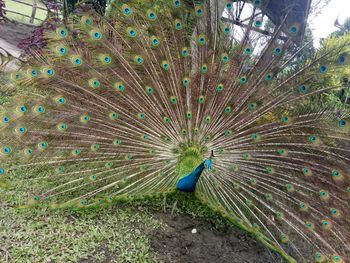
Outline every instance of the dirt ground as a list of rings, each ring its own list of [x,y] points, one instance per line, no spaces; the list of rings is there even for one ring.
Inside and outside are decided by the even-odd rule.
[[[194,219],[187,215],[172,216],[167,214],[157,214],[157,218],[165,222],[168,226],[166,230],[157,230],[152,233],[150,237],[151,243],[151,247],[158,255],[159,262],[175,262],[188,263],[192,262],[211,263],[257,263],[284,262],[279,255],[269,250],[240,230],[230,227],[224,227],[220,229],[216,229],[210,222],[200,219]],[[195,228],[198,232],[193,234],[191,230]]]

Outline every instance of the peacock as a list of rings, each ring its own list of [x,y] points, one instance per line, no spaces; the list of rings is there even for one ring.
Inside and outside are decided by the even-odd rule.
[[[11,182],[19,171],[27,175],[22,179],[27,186],[29,205],[48,204],[54,207],[72,205],[87,207],[112,202],[121,198],[139,198],[183,191],[219,212],[229,222],[247,232],[289,262],[350,262],[350,214],[349,210],[350,188],[350,124],[348,112],[322,103],[324,96],[341,88],[341,83],[327,81],[338,71],[350,64],[349,43],[345,41],[295,65],[301,54],[311,44],[298,45],[304,30],[302,19],[297,15],[291,16],[294,6],[289,6],[279,18],[279,22],[265,29],[266,17],[262,11],[277,1],[263,0],[203,0],[199,1],[181,0],[111,1],[106,17],[88,9],[79,9],[54,30],[45,33],[46,47],[42,50],[32,50],[31,59],[22,67],[8,76],[6,84],[22,90],[1,110],[0,175]],[[248,6],[242,19],[237,18],[243,7]]]

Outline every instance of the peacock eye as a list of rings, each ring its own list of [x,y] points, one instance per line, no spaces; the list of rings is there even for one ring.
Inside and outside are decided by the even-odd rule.
[[[260,20],[256,20],[258,21],[255,21],[255,26],[257,27],[261,27],[262,26],[262,22]]]
[[[195,9],[195,13],[197,17],[202,17],[204,15],[204,11],[202,6],[196,6]]]
[[[153,21],[157,19],[157,16],[155,12],[151,10],[149,10],[147,11],[148,19],[152,21]]]
[[[182,53],[182,57],[188,57],[189,53],[188,49],[187,48],[183,48],[181,55]]]
[[[338,123],[340,127],[342,127],[346,126],[346,121],[344,120],[340,120]]]
[[[4,147],[3,151],[5,154],[9,154],[11,152],[11,148],[9,147]]]
[[[311,142],[317,141],[315,140],[317,139],[316,136],[310,136],[309,138]]]
[[[301,85],[299,88],[299,90],[301,93],[305,93],[307,90],[306,86],[305,85]]]
[[[181,5],[181,4],[180,0],[175,0],[174,3],[175,7],[180,7]]]
[[[253,3],[255,6],[260,6],[261,4],[261,0],[254,0]]]
[[[155,38],[154,38],[152,42],[154,46],[157,46],[159,44],[159,40]]]
[[[346,63],[348,59],[348,54],[346,53],[342,54],[341,54],[338,59],[338,63],[342,65]]]
[[[299,31],[298,30],[297,28],[293,26],[294,27],[291,27],[289,31],[291,32],[289,33],[295,34]]]
[[[276,47],[278,48],[275,48],[273,53],[278,56],[282,54],[282,49],[280,47]]]
[[[265,78],[265,80],[269,81],[272,80],[272,75],[271,74],[267,74]]]
[[[217,91],[220,92],[224,89],[224,88],[223,84],[219,84],[217,87]]]
[[[241,85],[242,84],[245,84],[247,82],[247,78],[244,76],[242,77],[241,77],[239,81]]]
[[[179,19],[175,19],[174,23],[176,30],[180,30],[178,31],[182,30],[183,26],[181,20]]]
[[[320,73],[326,73],[328,69],[327,68],[326,66],[322,65],[322,67],[321,65],[319,69]]]
[[[124,4],[122,7],[123,13],[124,15],[129,16],[132,12],[131,6],[130,8],[128,5]]]

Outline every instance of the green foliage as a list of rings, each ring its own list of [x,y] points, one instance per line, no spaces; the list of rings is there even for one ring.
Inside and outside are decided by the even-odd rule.
[[[338,87],[337,91],[332,91],[327,93],[323,95],[322,102],[328,108],[334,108],[340,110],[350,110],[350,105],[343,102],[348,101],[348,97],[350,88],[348,81],[350,74],[350,65],[348,64],[340,66],[335,63],[331,66],[334,66],[334,70],[319,78],[317,83],[321,88],[334,87]],[[335,53],[333,57],[334,62],[338,60],[338,56],[343,53],[350,53],[350,33],[346,33],[348,34],[342,35],[332,34],[322,42],[322,46],[318,52],[321,56],[328,54],[332,50],[339,50],[339,52]]]
[[[339,37],[347,35],[349,32],[350,34],[350,18],[347,18],[343,25],[342,25],[338,28],[340,29],[336,31],[331,34],[332,37]]]

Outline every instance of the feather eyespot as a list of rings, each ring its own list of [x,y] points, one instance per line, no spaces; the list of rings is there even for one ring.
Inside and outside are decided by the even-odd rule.
[[[67,49],[64,47],[60,47],[59,50],[59,54],[61,55],[65,55],[67,53]]]
[[[176,30],[182,30],[183,29],[183,25],[181,21],[178,19],[176,19],[175,22],[175,26]]]
[[[268,73],[270,74],[268,74],[265,76],[265,80],[268,81],[272,80],[273,77],[272,74]]]
[[[345,127],[346,125],[346,121],[344,120],[340,120],[338,123],[339,127]]]
[[[218,83],[216,90],[219,92],[223,91],[224,87],[224,85],[220,83],[219,85]]]
[[[144,60],[140,55],[136,55],[134,58],[134,62],[138,65],[142,65],[144,61]]]
[[[299,92],[303,94],[307,92],[307,87],[305,85],[301,85],[299,88]]]
[[[342,65],[348,64],[349,58],[349,57],[348,53],[345,53],[341,54],[338,58],[338,62],[341,66]]]
[[[157,14],[152,10],[148,10],[147,12],[147,16],[149,20],[154,21],[157,19]]]
[[[43,141],[39,143],[38,144],[37,146],[40,151],[46,150],[48,146],[48,143],[45,141]]]
[[[56,33],[57,33],[59,37],[63,38],[67,37],[68,33],[67,29],[63,28],[57,28]]]
[[[18,106],[16,110],[18,111],[16,112],[22,113],[26,113],[27,111],[27,107],[24,105],[20,105],[22,106]]]
[[[229,61],[229,57],[227,53],[223,53],[221,56],[221,61],[224,63],[228,63]]]
[[[157,47],[158,46],[160,42],[158,38],[156,36],[152,36],[150,39],[151,43],[152,46]]]
[[[256,20],[254,23],[256,27],[261,27],[262,25],[262,21],[260,20]]]
[[[7,124],[10,122],[10,117],[6,116],[4,118],[3,116],[3,121],[6,125]]]
[[[6,146],[2,148],[1,152],[5,155],[9,155],[12,151],[12,149],[8,146]]]
[[[134,38],[137,36],[137,32],[135,28],[131,27],[128,27],[126,30],[127,33],[129,37]]]
[[[203,35],[199,35],[197,39],[198,44],[201,46],[205,45],[207,40],[206,41],[206,37]]]
[[[175,96],[171,96],[170,99],[170,100],[172,104],[176,104],[177,102],[177,98]]]
[[[182,49],[181,54],[183,58],[184,56],[184,58],[189,56],[189,51],[187,47],[186,47]]]
[[[132,11],[132,8],[126,4],[123,4],[122,6],[122,10],[124,15],[127,16],[131,15]]]
[[[195,13],[197,17],[202,17],[204,14],[204,10],[202,6],[196,6],[195,9]]]
[[[168,61],[162,61],[162,65],[161,63],[162,68],[166,71],[168,71],[170,67]]]
[[[174,2],[173,2],[175,7],[178,8],[181,6],[181,1],[179,0],[174,0]]]
[[[243,76],[239,79],[239,83],[241,84],[245,84],[247,81],[247,77]]]
[[[253,5],[258,7],[261,6],[262,2],[262,0],[254,0],[253,3]]]
[[[124,83],[120,82],[118,82],[114,84],[114,88],[118,91],[123,92],[125,90],[125,86]]]
[[[190,83],[190,79],[187,77],[185,77],[182,82],[184,83],[182,84],[186,87],[188,87]]]
[[[65,104],[66,102],[65,98],[63,97],[62,97],[58,99],[58,103],[61,104]]]
[[[321,73],[325,73],[329,70],[328,69],[326,66],[322,65],[319,67],[319,72]]]
[[[119,118],[119,115],[115,112],[111,112],[109,113],[109,117],[111,120],[115,120]]]
[[[202,104],[205,102],[205,97],[204,96],[200,96],[198,100],[199,103]]]
[[[148,94],[152,94],[154,91],[152,87],[148,86],[146,87],[146,91]]]
[[[233,4],[229,2],[230,3],[226,3],[226,7],[228,10],[232,10],[233,8]]]
[[[299,32],[299,31],[298,27],[294,26],[291,26],[289,29],[290,34],[295,35]]]
[[[32,70],[30,70],[30,75],[33,77],[37,77],[38,75],[38,71],[34,69]]]

